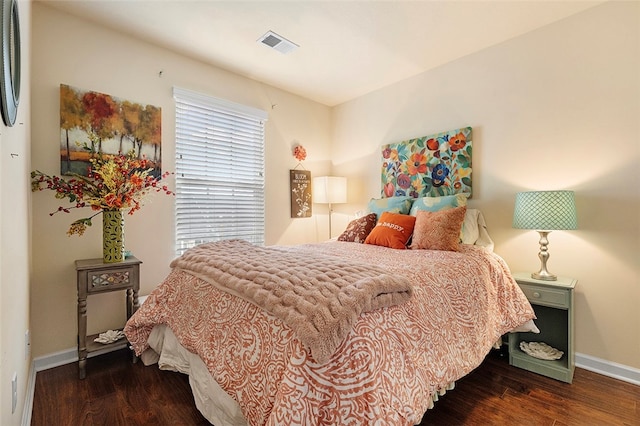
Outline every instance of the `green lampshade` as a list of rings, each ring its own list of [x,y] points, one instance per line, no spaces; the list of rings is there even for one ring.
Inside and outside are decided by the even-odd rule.
[[[559,190],[561,191],[539,191],[521,192],[516,194],[516,199],[513,220],[513,228],[539,230],[545,231],[558,230],[570,230],[577,229],[577,218],[576,209],[573,191]]]

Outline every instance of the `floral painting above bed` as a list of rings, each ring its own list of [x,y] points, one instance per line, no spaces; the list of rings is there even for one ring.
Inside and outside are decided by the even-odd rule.
[[[472,169],[472,127],[466,127],[449,131],[382,146],[382,197],[403,196],[420,197],[450,195],[460,193],[467,193],[471,197],[472,189],[471,173]]]

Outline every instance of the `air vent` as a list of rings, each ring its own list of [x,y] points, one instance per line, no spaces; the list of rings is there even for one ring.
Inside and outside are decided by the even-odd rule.
[[[280,52],[285,54],[290,52],[294,50],[299,47],[298,45],[271,31],[269,31],[261,37],[258,41],[269,47],[274,49]]]

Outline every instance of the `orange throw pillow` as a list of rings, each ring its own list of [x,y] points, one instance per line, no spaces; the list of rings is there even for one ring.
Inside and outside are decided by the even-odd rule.
[[[466,206],[432,212],[424,210],[417,211],[415,228],[410,249],[416,249],[444,250],[451,251],[459,251],[460,234],[466,211]]]
[[[375,227],[367,237],[364,244],[369,244],[388,247],[398,249],[406,249],[406,245],[413,232],[414,226],[416,219],[414,216],[388,212],[383,212]]]

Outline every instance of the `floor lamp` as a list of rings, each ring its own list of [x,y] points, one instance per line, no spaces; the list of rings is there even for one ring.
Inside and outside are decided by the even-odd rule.
[[[313,203],[324,204],[328,204],[329,210],[329,240],[332,237],[331,228],[332,204],[339,203],[347,203],[347,180],[345,177],[323,176],[314,178],[312,183],[313,199]]]

